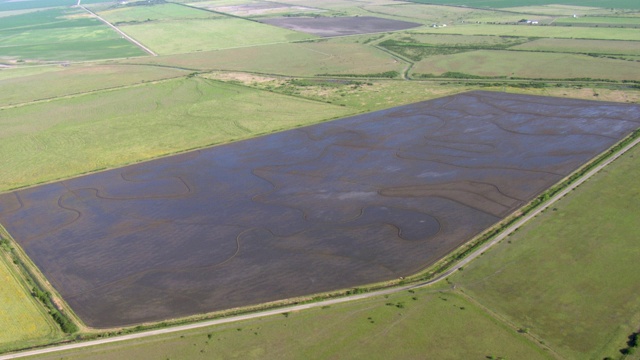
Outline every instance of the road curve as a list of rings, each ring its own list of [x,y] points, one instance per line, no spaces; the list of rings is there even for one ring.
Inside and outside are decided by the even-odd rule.
[[[80,4],[80,0],[79,0],[76,6],[81,8],[107,25],[113,29],[130,42],[139,47],[144,51],[149,54],[153,56],[157,56],[159,55],[122,31],[117,27],[84,6]]]
[[[310,303],[290,306],[247,314],[205,321],[184,325],[101,339],[55,346],[39,349],[0,355],[0,360],[5,360],[57,352],[137,339],[158,335],[178,332],[182,331],[264,317],[290,312],[332,305],[390,294],[431,285],[441,281],[479,256],[484,252],[511,234],[528,221],[556,202],[635,146],[640,142],[640,138],[638,138],[588,172],[575,182],[554,196],[544,204],[538,207],[504,230],[492,240],[486,243],[445,272],[431,280],[415,284],[401,286],[360,294]]]

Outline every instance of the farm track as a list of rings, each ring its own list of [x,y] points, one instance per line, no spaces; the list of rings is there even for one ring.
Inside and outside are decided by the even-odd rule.
[[[158,54],[154,52],[150,49],[141,43],[131,37],[122,31],[120,29],[89,9],[82,5],[81,6],[79,1],[77,6],[81,8],[98,19],[99,20],[113,29],[130,42],[137,46],[147,53],[153,56],[158,56]]]
[[[579,180],[573,183],[546,202],[504,230],[492,240],[486,243],[445,272],[433,279],[415,284],[401,286],[360,294],[310,303],[284,307],[247,314],[233,316],[190,324],[148,331],[103,339],[55,346],[48,348],[24,351],[10,354],[0,355],[0,360],[5,360],[46,354],[100,345],[144,338],[157,335],[168,334],[211,326],[237,322],[245,320],[255,319],[294,311],[298,311],[371,298],[429,286],[441,281],[462,268],[493,246],[497,244],[533,218],[552,205],[631,149],[640,143],[640,138],[638,138],[582,176]]]

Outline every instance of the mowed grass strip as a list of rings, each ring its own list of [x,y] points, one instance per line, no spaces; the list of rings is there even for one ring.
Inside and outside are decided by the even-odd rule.
[[[271,93],[194,77],[80,96],[1,110],[0,126],[3,130],[0,134],[0,191],[45,181],[49,181],[107,167],[112,167],[198,147],[227,142],[343,116],[353,112],[349,108]]]
[[[509,51],[480,50],[449,55],[439,55],[428,57],[417,63],[413,69],[414,73],[429,73],[437,75],[447,72],[459,72],[472,75],[493,77],[504,76],[508,77],[562,79],[584,78],[620,80],[640,80],[640,63],[631,61],[592,57],[586,55]]]
[[[405,292],[388,296],[304,311],[178,333],[37,357],[41,359],[130,359],[307,359],[474,359],[500,358],[511,359],[549,359],[547,355],[526,337],[492,318],[472,303],[455,293],[417,290],[413,293]]]
[[[640,327],[640,304],[637,300],[640,292],[640,245],[638,237],[638,215],[640,211],[640,184],[637,180],[640,175],[640,147],[636,147],[532,221],[450,279],[479,301],[493,310],[506,314],[515,324],[537,335],[564,357],[571,359],[599,359],[609,356],[616,358],[620,355],[619,350],[626,347],[627,338]]]
[[[49,99],[86,92],[131,85],[152,81],[178,77],[186,75],[187,71],[173,68],[127,65],[119,65],[75,64],[63,68],[55,66],[55,70],[38,74],[18,76],[26,72],[19,69],[11,69],[0,72],[0,86],[4,90],[0,94],[0,107],[15,104],[25,103],[38,100]],[[2,79],[2,75],[14,71],[19,75]]]
[[[168,56],[151,57],[128,60],[121,62],[131,63],[186,67],[202,70],[232,70],[294,76],[313,76],[326,73],[337,74],[373,74],[391,71],[402,71],[405,64],[393,58],[390,54],[367,45],[359,44],[348,44],[327,42],[309,43],[277,44],[226,50]]]
[[[216,19],[197,19],[155,22],[151,22],[132,25],[121,26],[120,29],[159,54],[174,54],[221,49],[242,47],[265,44],[296,41],[315,38],[313,36],[252,21],[229,17]]]
[[[0,254],[0,305],[0,330],[0,352],[15,349],[44,344],[62,338],[63,334],[54,322],[52,318],[21,284],[22,284],[15,276],[12,270],[6,262],[5,254]],[[0,249],[4,253],[6,249]]]

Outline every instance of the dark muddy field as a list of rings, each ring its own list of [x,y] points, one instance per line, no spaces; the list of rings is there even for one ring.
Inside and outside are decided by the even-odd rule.
[[[422,24],[410,22],[389,19],[365,16],[366,17],[289,17],[265,19],[259,20],[260,22],[310,34],[323,37],[330,37],[350,35],[374,33],[403,30],[421,26]]]
[[[347,287],[406,276],[422,269],[511,212],[640,125],[640,106],[485,92],[471,92],[311,126],[0,195],[0,220],[82,319],[90,326],[104,328],[179,317]]]

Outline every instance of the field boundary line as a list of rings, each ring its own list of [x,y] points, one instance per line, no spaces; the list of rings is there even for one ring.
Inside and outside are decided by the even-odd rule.
[[[87,12],[92,15],[105,24],[110,27],[130,42],[137,46],[150,55],[154,56],[158,56],[158,54],[154,52],[150,49],[141,43],[125,33],[117,27],[109,22],[108,21],[92,11],[88,9],[84,6],[79,4],[80,0],[77,6],[81,8]]]

